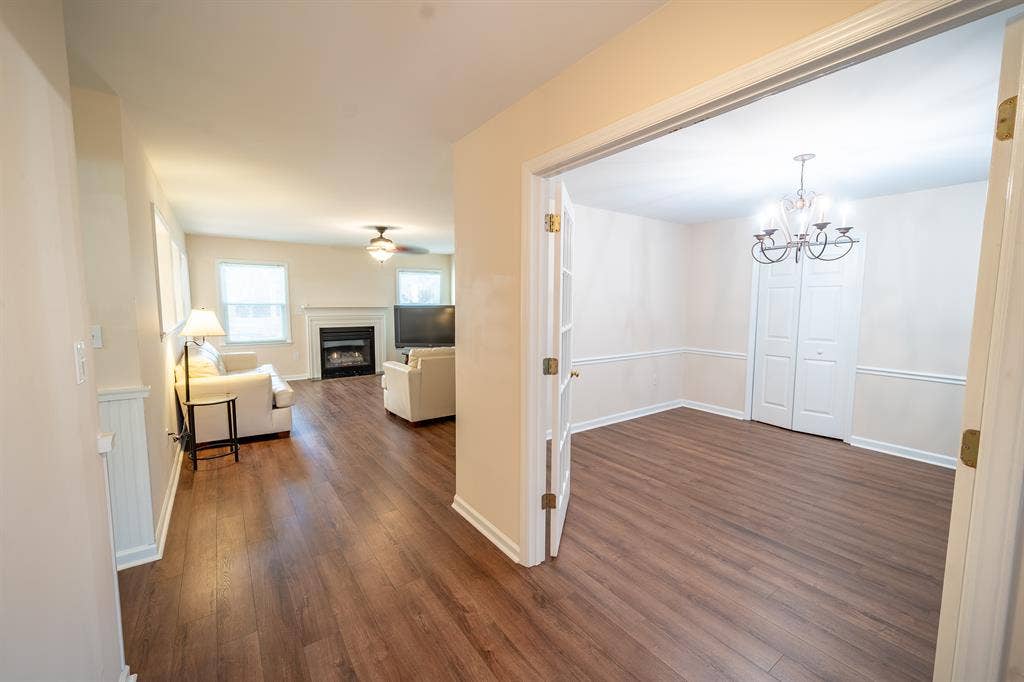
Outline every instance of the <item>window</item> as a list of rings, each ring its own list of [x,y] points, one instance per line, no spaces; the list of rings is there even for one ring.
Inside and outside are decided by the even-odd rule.
[[[287,269],[286,265],[252,262],[222,261],[218,263],[222,316],[225,326],[228,343],[265,343],[290,341]]]
[[[441,301],[441,282],[442,278],[440,270],[397,270],[397,304],[402,305],[439,305]]]
[[[172,237],[170,230],[155,204],[152,208],[157,265],[157,274],[159,309],[161,330],[164,335],[174,332],[186,319],[191,309],[187,254]]]

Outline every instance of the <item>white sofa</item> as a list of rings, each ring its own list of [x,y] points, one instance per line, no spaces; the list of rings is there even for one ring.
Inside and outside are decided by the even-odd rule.
[[[287,432],[291,431],[291,407],[294,402],[294,392],[270,364],[259,365],[254,352],[221,353],[211,343],[207,342],[198,348],[189,343],[190,392],[193,398],[213,394],[233,393],[237,395],[236,407],[238,432],[239,437]],[[225,405],[196,407],[194,435],[199,443],[226,438],[228,434]],[[175,369],[176,389],[179,401],[185,402],[184,354]]]
[[[442,347],[437,348],[415,348],[410,351],[407,364],[391,361],[383,363],[384,374],[382,378],[385,408],[390,412],[412,422],[455,415],[455,347]]]

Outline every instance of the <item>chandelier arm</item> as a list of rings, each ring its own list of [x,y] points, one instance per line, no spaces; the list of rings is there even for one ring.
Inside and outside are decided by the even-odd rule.
[[[819,231],[815,238],[814,242],[807,242],[807,254],[809,258],[816,259],[821,259],[830,244],[828,237],[823,231]],[[816,253],[815,251],[815,247],[820,247]],[[833,241],[831,245],[835,245]],[[823,260],[828,260],[827,258]]]
[[[777,258],[772,258],[767,252],[764,241],[759,241],[752,245],[751,254],[755,261],[761,264],[772,264],[780,262],[788,256],[790,250],[788,246],[784,249],[780,251],[780,256]],[[771,242],[770,246],[774,246],[774,240],[769,237],[767,240]],[[760,252],[760,258],[758,252]]]
[[[832,245],[837,247],[843,244],[846,244],[846,249],[841,253],[833,257],[826,257],[820,256],[816,258],[825,261],[834,261],[839,259],[850,253],[855,242],[852,238],[847,235],[841,235],[833,241]]]

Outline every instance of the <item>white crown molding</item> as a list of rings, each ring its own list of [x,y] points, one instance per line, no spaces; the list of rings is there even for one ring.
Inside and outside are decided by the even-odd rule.
[[[455,495],[451,507],[505,554],[516,563],[520,563],[520,546],[501,531],[458,495]]]
[[[923,462],[951,469],[956,469],[956,457],[913,448],[856,436],[850,436],[846,442],[852,446],[899,457]]]
[[[146,398],[149,396],[151,390],[150,386],[139,385],[135,386],[97,389],[97,398],[99,402],[108,402],[122,400],[128,400]]]
[[[951,375],[934,373],[866,366],[859,365],[855,368],[857,374],[871,375],[927,382],[957,385],[965,386],[966,380],[966,376]]]

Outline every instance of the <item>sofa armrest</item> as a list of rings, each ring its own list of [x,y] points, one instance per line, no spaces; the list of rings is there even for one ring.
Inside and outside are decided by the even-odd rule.
[[[385,393],[385,406],[388,410],[409,420],[413,419],[412,414],[414,406],[419,397],[419,389],[421,373],[419,369],[400,363],[392,361],[383,362],[384,375],[386,380]]]
[[[232,353],[225,353],[221,354],[225,367],[226,371],[231,372],[235,372],[256,369],[258,365],[257,356],[255,352],[234,352]]]
[[[236,395],[236,410],[239,432],[245,434],[272,433],[273,392],[271,376],[267,374],[255,373],[238,374],[195,378],[190,379],[190,391],[193,398],[217,394],[232,393]],[[199,435],[199,441],[203,442],[222,436],[226,426],[223,406],[196,407],[196,425],[190,425]],[[185,389],[184,381],[175,385],[179,400],[184,403]],[[183,406],[183,412],[187,413]]]

